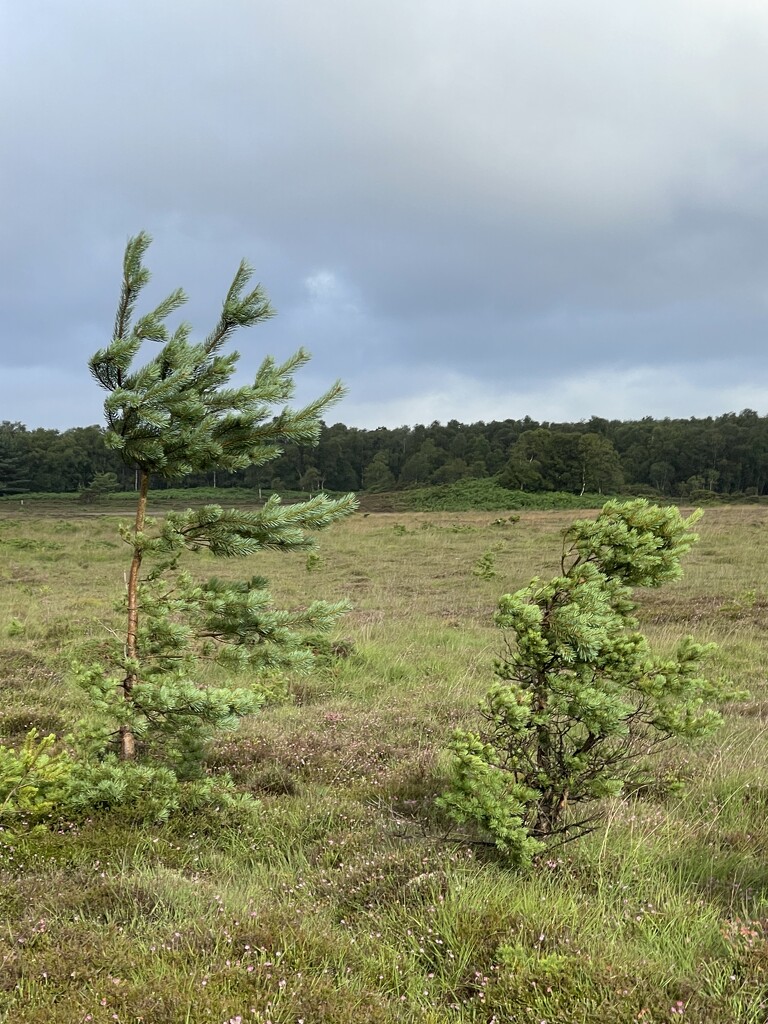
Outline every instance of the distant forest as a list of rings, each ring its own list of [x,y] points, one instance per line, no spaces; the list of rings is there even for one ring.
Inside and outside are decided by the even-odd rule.
[[[453,420],[447,423],[367,430],[343,425],[323,426],[317,448],[288,446],[277,460],[236,473],[220,472],[203,477],[189,476],[177,485],[260,488],[273,490],[388,491],[488,477],[508,488],[532,492],[549,491],[652,494],[698,501],[719,496],[754,497],[768,493],[768,418],[746,410],[710,418],[615,421],[597,417],[577,423],[541,423],[529,418],[465,425]],[[28,429],[21,423],[0,423],[0,495],[34,492],[79,492],[88,486],[98,474],[115,473],[123,490],[134,488],[134,474],[104,443],[104,432],[98,425],[67,430]]]

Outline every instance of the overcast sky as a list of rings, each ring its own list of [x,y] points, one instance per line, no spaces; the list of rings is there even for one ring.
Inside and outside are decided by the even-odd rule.
[[[249,258],[278,311],[278,318],[238,338],[243,372],[253,373],[266,352],[283,358],[303,344],[314,356],[299,378],[298,399],[309,399],[340,376],[350,393],[327,419],[363,427],[530,416],[551,420],[715,415],[748,407],[768,414],[768,7],[764,0],[333,0],[5,0],[0,6],[0,133],[0,419],[62,429],[101,421],[102,398],[85,365],[91,352],[109,342],[125,240],[143,228],[152,234],[150,301],[181,284],[191,296],[184,315],[202,334],[210,327],[240,257]]]

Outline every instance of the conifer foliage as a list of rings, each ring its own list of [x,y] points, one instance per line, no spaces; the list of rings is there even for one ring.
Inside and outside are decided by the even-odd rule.
[[[550,842],[574,838],[591,830],[600,816],[599,799],[616,794],[643,771],[649,755],[674,736],[690,740],[708,733],[721,722],[716,703],[734,696],[727,684],[700,676],[702,660],[712,648],[685,637],[670,656],[655,656],[634,617],[633,587],[658,587],[680,575],[680,559],[697,539],[690,529],[700,514],[684,519],[676,507],[660,508],[641,499],[624,503],[609,501],[595,520],[576,521],[565,534],[560,575],[547,582],[535,577],[526,588],[501,597],[495,622],[505,631],[506,651],[494,666],[498,680],[490,689],[480,710],[486,726],[481,733],[458,731],[453,738],[452,787],[439,801],[456,821],[474,823],[515,863],[526,864]]]
[[[144,232],[129,240],[124,259],[122,287],[111,344],[91,357],[90,372],[105,391],[106,441],[139,475],[135,520],[121,531],[131,550],[125,606],[125,637],[115,644],[110,662],[82,669],[81,679],[102,717],[105,734],[126,762],[144,752],[167,763],[179,775],[194,773],[203,740],[212,729],[230,726],[259,707],[276,670],[311,664],[307,636],[329,630],[347,604],[314,602],[299,612],[274,610],[266,581],[258,576],[240,583],[197,579],[185,563],[189,552],[206,552],[215,557],[247,557],[265,548],[288,550],[312,547],[307,531],[319,531],[354,511],[357,502],[352,494],[334,500],[320,494],[305,502],[284,507],[276,496],[256,511],[225,509],[216,505],[167,515],[159,524],[146,516],[151,477],[174,479],[189,473],[241,469],[277,458],[284,443],[317,444],[321,414],[344,393],[338,382],[317,400],[297,411],[284,404],[292,398],[294,372],[309,359],[302,349],[282,365],[267,357],[250,385],[230,386],[240,354],[224,349],[236,331],[268,320],[274,313],[260,285],[249,289],[253,270],[242,261],[226,296],[218,323],[202,342],[190,341],[190,326],[183,323],[171,333],[165,321],[186,301],[181,289],[173,292],[151,312],[136,318],[136,302],[150,275],[142,262],[151,238]],[[200,678],[208,661],[251,670],[247,686],[204,685]],[[133,365],[145,342],[159,346],[145,363]]]

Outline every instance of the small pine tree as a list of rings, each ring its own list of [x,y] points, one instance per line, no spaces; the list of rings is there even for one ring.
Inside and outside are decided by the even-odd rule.
[[[62,801],[70,774],[74,766],[66,752],[51,753],[55,743],[54,734],[39,739],[37,731],[33,729],[27,733],[23,746],[18,750],[0,745],[0,831],[12,836],[18,828],[24,830],[48,813]]]
[[[659,508],[641,499],[626,503],[608,502],[595,521],[578,521],[566,532],[560,575],[546,583],[536,577],[527,588],[501,598],[495,622],[506,632],[507,650],[494,666],[498,680],[487,695],[480,711],[487,725],[481,734],[458,730],[453,739],[452,788],[439,801],[455,820],[477,824],[515,863],[525,864],[550,841],[572,838],[592,829],[599,816],[598,799],[616,794],[642,770],[643,762],[665,741],[677,737],[692,739],[710,732],[721,720],[715,704],[734,695],[727,685],[700,677],[701,661],[712,648],[685,637],[671,656],[654,656],[644,635],[636,631],[632,590],[636,587],[657,587],[680,576],[680,558],[697,539],[690,529],[700,513],[683,520],[677,508]]]
[[[490,551],[485,551],[477,561],[473,569],[473,574],[479,578],[486,580],[490,580],[494,578],[498,575],[496,568],[496,562],[494,553]]]
[[[288,550],[312,547],[306,531],[321,530],[352,512],[357,504],[352,494],[333,501],[322,494],[302,503],[284,507],[275,495],[257,512],[211,506],[168,515],[158,523],[146,516],[151,477],[170,479],[217,470],[236,471],[277,458],[285,441],[310,446],[318,441],[321,414],[344,393],[340,383],[298,412],[283,405],[293,394],[293,374],[309,358],[303,350],[281,365],[266,357],[251,385],[229,386],[240,355],[223,350],[235,331],[266,320],[274,314],[260,286],[247,290],[253,271],[243,261],[225,298],[219,322],[202,342],[191,342],[187,323],[170,333],[165,320],[186,301],[182,290],[173,291],[155,310],[134,320],[137,299],[150,277],[142,262],[151,238],[143,232],[129,241],[124,256],[122,289],[111,344],[90,359],[91,374],[106,392],[106,446],[118,451],[127,464],[138,469],[139,485],[134,524],[121,531],[132,552],[127,580],[125,641],[115,645],[110,662],[82,668],[80,675],[123,761],[135,760],[138,740],[148,753],[171,764],[177,773],[193,773],[206,735],[211,729],[230,726],[259,707],[276,669],[310,666],[312,656],[305,637],[329,630],[347,604],[315,602],[297,613],[275,610],[262,577],[235,584],[214,578],[201,582],[181,565],[185,553],[206,551],[217,557],[246,557],[265,548]],[[199,679],[200,664],[207,661],[252,670],[265,681],[257,686],[204,686]],[[142,366],[133,365],[144,342],[159,343],[159,350]]]

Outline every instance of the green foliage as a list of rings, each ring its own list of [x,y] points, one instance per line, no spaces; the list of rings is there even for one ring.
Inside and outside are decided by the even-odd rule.
[[[121,486],[115,473],[112,472],[96,473],[88,486],[82,489],[79,494],[80,500],[86,503],[94,503],[105,499],[109,494],[120,490]]]
[[[600,816],[594,802],[617,793],[643,773],[643,762],[666,740],[676,737],[692,740],[710,733],[721,722],[715,704],[734,695],[725,684],[710,681],[699,674],[703,659],[714,648],[685,637],[671,656],[654,656],[644,635],[635,630],[633,587],[657,587],[681,575],[680,559],[697,539],[690,529],[701,513],[684,519],[676,508],[659,508],[642,499],[626,503],[608,502],[595,521],[577,521],[565,533],[561,574],[546,583],[535,577],[526,588],[501,597],[495,623],[505,631],[506,651],[494,666],[498,679],[486,696],[481,713],[487,725],[480,735],[460,729],[453,737],[452,787],[440,802],[457,821],[475,823],[516,864],[526,864],[551,841],[572,838],[591,830]]]
[[[239,360],[239,352],[223,353],[223,347],[238,329],[255,325],[275,315],[260,285],[246,292],[253,270],[243,260],[225,297],[219,321],[200,344],[189,341],[190,327],[184,322],[171,334],[164,321],[187,300],[181,288],[174,291],[151,312],[134,321],[133,317],[139,294],[150,279],[142,260],[151,238],[143,232],[129,241],[125,254],[123,284],[111,345],[95,354],[89,363],[92,375],[106,391],[107,446],[120,452],[126,463],[167,479],[212,469],[233,470],[266,463],[280,454],[281,443],[316,444],[320,432],[320,414],[344,393],[338,381],[322,396],[298,412],[285,407],[273,417],[272,407],[293,397],[295,372],[310,356],[302,349],[281,365],[269,357],[264,359],[252,385],[227,387]],[[150,361],[135,370],[132,363],[146,340],[163,345]]]
[[[24,441],[25,429],[22,424],[3,421],[0,425],[0,495],[15,495],[22,494],[30,489],[24,449]]]
[[[340,661],[336,631],[312,647],[319,657],[310,676],[287,683],[297,703],[273,704],[235,732],[216,735],[206,758],[216,786],[226,771],[263,802],[247,814],[214,795],[201,808],[199,783],[178,785],[178,806],[165,824],[131,803],[56,814],[57,825],[0,839],[2,1017],[27,1024],[92,1020],[222,1023],[233,1019],[431,1024],[489,1024],[490,1020],[590,1024],[683,1021],[764,1024],[768,969],[765,894],[768,883],[768,745],[764,664],[768,604],[760,550],[766,539],[763,517],[756,509],[708,511],[682,580],[654,591],[637,591],[638,614],[653,648],[666,650],[686,631],[721,642],[713,666],[753,687],[754,698],[728,708],[722,730],[690,750],[669,746],[659,758],[655,785],[609,803],[607,827],[538,860],[532,872],[509,871],[475,844],[436,843],[435,793],[446,788],[447,760],[434,757],[456,723],[473,730],[474,705],[489,686],[487,601],[493,585],[471,576],[472,563],[498,539],[504,542],[504,562],[521,582],[495,588],[516,590],[560,554],[563,527],[582,514],[523,516],[524,528],[491,529],[492,513],[351,517],[321,538],[327,571],[308,579],[304,559],[269,550],[249,564],[184,556],[183,565],[200,575],[260,573],[277,582],[290,608],[332,576],[335,593],[355,592],[358,612],[342,629],[355,637],[356,651]],[[83,699],[56,674],[64,650],[96,658],[113,618],[93,624],[93,608],[105,609],[124,571],[125,545],[114,542],[111,516],[80,516],[76,505],[53,516],[15,515],[0,522],[0,541],[33,539],[36,544],[4,550],[3,623],[13,613],[28,624],[28,642],[0,637],[0,728],[6,745],[22,744],[31,717],[58,716],[58,724],[38,724],[39,734],[71,732]],[[62,544],[62,561],[47,562],[45,543]],[[736,619],[721,610],[729,599],[745,603]],[[394,537],[391,522],[407,525],[407,537]],[[685,780],[681,793],[668,791],[673,778]],[[408,557],[406,577],[392,554]]]
[[[497,574],[495,566],[495,557],[494,553],[490,551],[485,551],[477,561],[473,569],[473,574],[479,578],[486,580],[493,579]]]
[[[299,483],[302,490],[308,491],[311,498],[312,493],[322,489],[322,475],[318,469],[314,466],[309,466],[301,477]]]
[[[588,423],[541,424],[529,418],[464,425],[456,422],[363,430],[338,423],[320,426],[318,446],[308,459],[307,446],[287,440],[278,459],[264,466],[196,471],[185,476],[185,487],[214,487],[216,500],[223,489],[242,488],[258,494],[269,487],[281,493],[320,489],[340,493],[363,488],[371,495],[391,492],[375,504],[384,512],[413,500],[405,488],[462,483],[475,486],[494,482],[516,493],[545,501],[539,507],[601,507],[606,495],[622,491],[656,500],[661,492],[698,505],[729,500],[765,503],[768,462],[768,417],[747,410],[710,419],[611,421],[595,417]],[[97,425],[60,432],[40,428],[31,431],[19,423],[0,423],[0,503],[24,500],[42,492],[79,492],[99,473],[115,472],[124,491],[134,489],[134,467],[123,464],[119,450],[107,446],[105,432]],[[591,491],[589,503],[570,504],[555,492],[569,493],[572,498]],[[472,503],[453,508],[473,508]]]
[[[322,566],[322,559],[317,551],[310,551],[307,556],[306,563],[305,563],[307,572],[310,573],[316,572],[320,570]]]
[[[74,767],[60,796],[61,803],[68,813],[77,817],[108,814],[132,825],[147,825],[165,821],[177,811],[202,812],[209,808],[232,810],[247,814],[256,809],[259,804],[246,794],[238,793],[229,777],[203,778],[188,781],[180,780],[175,772],[161,765],[123,762],[111,755],[100,761],[83,760]]]
[[[583,494],[588,490],[594,492],[615,492],[623,483],[620,460],[614,445],[602,435],[592,432],[563,432],[541,427],[523,433],[510,450],[507,463],[497,479],[505,486],[522,490],[561,490]]]
[[[604,501],[604,496],[586,494],[582,495],[559,492],[533,493],[509,489],[490,479],[466,479],[451,484],[422,488],[407,492],[402,497],[403,502],[413,511],[454,511],[477,510],[491,511],[517,509],[590,508],[600,507]]]
[[[65,752],[51,753],[56,737],[52,734],[38,740],[37,730],[31,729],[19,751],[0,745],[0,821],[4,830],[13,832],[18,828],[34,822],[51,811],[62,799],[68,779],[74,764]]]
[[[357,504],[352,494],[334,500],[321,493],[304,502],[285,506],[273,495],[260,510],[225,509],[216,504],[169,514],[158,524],[146,516],[150,477],[171,480],[192,473],[234,472],[267,463],[279,456],[282,443],[317,444],[322,413],[344,393],[339,382],[303,409],[273,408],[293,397],[293,373],[309,359],[303,349],[279,366],[270,356],[263,361],[252,385],[229,387],[240,355],[223,349],[236,330],[263,322],[274,314],[260,286],[246,290],[253,272],[244,261],[238,268],[215,327],[202,342],[192,343],[187,323],[170,332],[165,321],[186,300],[183,291],[175,290],[149,314],[135,318],[137,298],[150,278],[142,260],[151,239],[143,233],[130,240],[125,252],[122,290],[111,345],[92,356],[89,369],[106,392],[107,446],[118,452],[129,467],[138,467],[139,487],[134,524],[120,530],[132,553],[126,596],[126,637],[116,639],[107,661],[77,668],[77,675],[100,718],[89,739],[118,744],[122,758],[129,761],[139,754],[170,767],[178,778],[192,777],[198,772],[206,738],[216,729],[235,727],[239,719],[256,711],[274,686],[275,676],[284,670],[309,670],[313,658],[307,637],[327,632],[348,604],[313,602],[300,611],[275,610],[265,580],[259,576],[240,582],[197,578],[181,563],[187,556],[205,551],[218,558],[248,557],[267,549],[287,550],[312,548],[308,531],[320,531],[352,512]],[[230,672],[249,669],[249,685],[204,685],[199,667],[214,662]],[[145,341],[162,346],[147,363],[133,365]]]
[[[390,468],[388,455],[382,451],[376,454],[363,473],[362,483],[366,490],[372,492],[382,492],[394,489],[396,485],[396,480]]]

